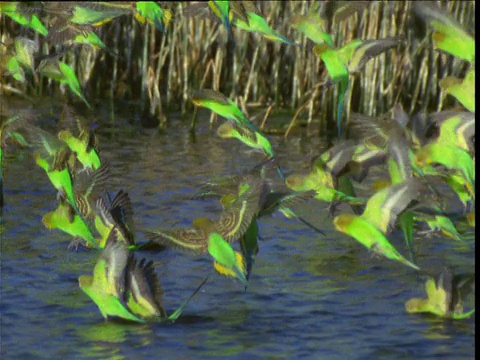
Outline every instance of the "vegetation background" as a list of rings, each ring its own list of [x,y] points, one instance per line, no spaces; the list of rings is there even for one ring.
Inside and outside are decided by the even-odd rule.
[[[336,108],[337,86],[327,86],[329,77],[323,62],[313,54],[311,43],[298,31],[290,26],[293,15],[308,13],[313,4],[319,3],[323,12],[333,2],[323,1],[257,1],[256,5],[271,27],[299,44],[295,46],[274,42],[238,28],[233,28],[236,44],[232,53],[225,27],[208,10],[194,16],[190,3],[180,2],[165,2],[159,4],[172,12],[172,20],[163,33],[151,25],[141,25],[131,16],[121,16],[98,28],[97,33],[102,40],[117,56],[90,46],[74,46],[63,54],[63,60],[73,67],[88,100],[95,106],[108,100],[112,103],[134,105],[145,126],[168,126],[171,111],[180,111],[183,118],[194,108],[188,96],[191,89],[214,88],[250,107],[275,105],[273,114],[287,110],[287,122],[270,120],[264,130],[271,133],[285,133],[293,114],[297,113],[299,123],[319,123],[320,131],[335,127],[333,115]],[[409,114],[419,110],[438,111],[456,101],[438,87],[438,80],[448,75],[464,77],[469,64],[446,54],[434,50],[424,22],[417,20],[411,10],[413,1],[370,1],[363,10],[345,20],[327,24],[336,46],[341,46],[353,39],[378,39],[401,35],[404,40],[401,46],[371,60],[354,79],[345,100],[347,117],[351,111],[373,116],[384,113],[397,103],[401,103]],[[24,83],[5,76],[0,79],[2,95],[9,95],[13,89],[34,99],[58,91],[58,85],[45,77],[35,77]],[[36,59],[61,51],[62,46],[49,43],[46,38],[16,23],[6,16],[2,16],[0,24],[1,41],[5,43],[17,36],[25,36],[38,41],[40,52]],[[469,31],[474,32],[475,1],[439,1],[440,6],[450,12]]]

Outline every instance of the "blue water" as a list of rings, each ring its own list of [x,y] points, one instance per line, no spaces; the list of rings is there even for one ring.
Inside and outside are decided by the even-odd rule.
[[[135,256],[153,259],[164,290],[164,301],[167,312],[172,313],[207,275],[210,279],[189,304],[181,318],[175,323],[135,324],[103,320],[97,307],[78,287],[78,276],[92,273],[97,256],[94,251],[72,251],[67,249],[71,237],[59,231],[48,231],[41,222],[42,215],[55,208],[55,192],[43,171],[36,166],[29,149],[16,149],[8,155],[5,167],[5,206],[2,219],[1,258],[1,359],[79,358],[100,359],[166,358],[173,359],[209,358],[314,358],[318,359],[425,358],[461,359],[474,357],[475,316],[464,321],[448,321],[425,316],[407,315],[403,304],[412,297],[423,297],[425,278],[403,265],[374,256],[354,240],[335,231],[324,204],[312,201],[297,209],[301,214],[326,232],[325,239],[296,221],[285,219],[279,214],[261,219],[259,223],[262,239],[247,292],[241,284],[214,273],[211,259],[207,255],[194,257],[169,250],[157,254],[140,252]],[[111,138],[106,126],[99,128],[102,156],[110,162],[111,174],[108,186],[112,192],[125,188],[133,201],[138,242],[145,241],[143,230],[188,226],[195,216],[217,217],[220,209],[216,201],[188,200],[210,176],[235,173],[249,169],[263,158],[235,140],[222,140],[209,131],[205,120],[201,120],[195,140],[188,133],[188,125],[175,121],[165,135],[126,124],[125,119],[118,118],[117,123],[124,131]],[[417,241],[418,263],[422,269],[434,272],[447,263],[460,273],[474,271],[474,235],[464,245],[439,236]],[[271,138],[286,174],[308,169],[310,157],[319,152],[322,144],[318,138],[304,136],[283,141],[275,136]],[[389,238],[400,251],[406,254],[401,234],[395,231]],[[474,306],[474,295],[464,300],[466,309]],[[273,170],[274,187],[280,185]]]

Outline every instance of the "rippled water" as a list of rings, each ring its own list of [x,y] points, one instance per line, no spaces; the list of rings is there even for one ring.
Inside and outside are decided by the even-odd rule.
[[[474,335],[475,317],[462,321],[446,321],[424,316],[406,315],[403,304],[410,298],[424,296],[424,278],[401,264],[375,257],[351,238],[335,232],[325,204],[312,202],[297,211],[326,232],[325,239],[299,223],[276,215],[261,219],[259,223],[262,239],[248,290],[239,283],[215,274],[209,256],[194,257],[170,251],[154,254],[143,252],[136,255],[155,260],[157,273],[164,289],[167,312],[173,312],[208,274],[210,279],[186,308],[184,314],[176,323],[133,324],[103,320],[96,306],[78,287],[78,276],[91,273],[97,256],[93,251],[67,251],[70,237],[62,232],[45,230],[40,217],[55,208],[55,192],[43,171],[35,165],[29,150],[15,150],[5,165],[5,205],[2,220],[1,259],[1,359],[76,358],[102,359],[165,358],[180,359],[222,357],[239,358],[318,358],[333,359],[356,358],[472,358],[474,354]],[[263,158],[236,141],[221,140],[202,127],[193,140],[186,128],[177,124],[164,135],[134,127],[111,138],[105,128],[100,130],[102,154],[110,163],[112,176],[109,185],[112,192],[124,187],[132,197],[139,242],[145,241],[141,230],[189,225],[195,216],[216,216],[220,210],[216,202],[187,200],[201,183],[213,175],[237,173],[258,163]],[[449,239],[436,237],[418,242],[418,263],[424,269],[439,269],[442,264],[452,265],[458,272],[474,272],[474,240],[461,245]],[[307,169],[310,157],[320,152],[321,144],[317,138],[294,138],[282,143],[274,136],[273,141],[281,164],[287,173]],[[401,234],[396,232],[389,238],[405,254]],[[474,296],[466,299],[466,308],[474,306]]]

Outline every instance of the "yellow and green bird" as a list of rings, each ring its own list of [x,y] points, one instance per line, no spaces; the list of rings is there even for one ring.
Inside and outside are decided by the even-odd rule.
[[[237,192],[234,197],[233,201],[229,202],[221,214],[218,220],[214,221],[206,218],[198,218],[193,221],[193,227],[147,232],[146,235],[152,243],[163,246],[167,246],[195,254],[207,253],[210,233],[217,232],[222,238],[231,243],[239,239],[245,232],[252,221],[258,214],[264,201],[265,185],[263,181],[258,179],[251,179],[247,182],[239,184]]]
[[[269,158],[273,158],[274,154],[271,145],[269,141],[263,134],[258,131],[254,131],[249,127],[244,127],[240,126],[236,123],[231,122],[227,122],[219,126],[217,130],[217,134],[222,138],[235,138],[239,140],[251,148],[260,150]]]
[[[128,299],[123,298],[126,288],[126,268],[129,255],[129,250],[123,243],[110,240],[101,254],[93,270],[93,276],[87,275],[83,275],[79,277],[79,286],[95,303],[98,307],[103,317],[107,319],[111,317],[124,319],[139,322],[145,322],[144,319],[132,313],[127,306]]]
[[[234,251],[230,244],[217,233],[213,232],[209,235],[208,242],[208,252],[214,259],[214,267],[217,272],[223,275],[230,277],[238,278],[241,282],[247,286],[248,282],[246,277],[247,271],[244,258],[239,252]]]
[[[454,96],[468,111],[475,112],[475,69],[470,69],[463,80],[453,76],[449,76],[439,81],[439,85],[441,89],[445,90],[447,94]]]
[[[154,269],[152,261],[148,262],[144,259],[137,261],[125,243],[116,239],[117,232],[112,231],[105,248],[95,266],[93,276],[82,275],[79,279],[80,288],[95,302],[104,318],[114,317],[139,322],[144,322],[148,320],[176,320],[181,314],[185,306],[204,284],[207,279],[202,282],[197,288],[181,305],[175,312],[168,316],[164,308],[162,299],[163,291]]]
[[[51,24],[55,23],[57,21],[67,21],[72,24],[81,25],[101,26],[111,21],[116,17],[132,13],[133,11],[132,4],[123,2],[43,2],[43,12],[47,14]]]
[[[331,36],[326,30],[326,21],[318,13],[315,7],[310,10],[308,15],[295,15],[292,19],[291,26],[303,33],[306,37],[313,41],[316,44],[326,44],[333,48],[334,46]]]
[[[95,32],[95,28],[105,24],[117,17],[128,14],[137,13],[134,5],[128,3],[88,2],[50,2],[44,4],[43,11],[47,14],[49,21],[49,26],[48,40],[56,44],[62,44],[68,42],[72,42],[76,44],[84,44],[101,49],[115,55],[102,41]]]
[[[429,119],[434,128],[435,125],[437,135],[431,138],[415,155],[414,160],[419,167],[430,166],[440,164],[447,168],[447,172],[437,168],[429,173],[442,177],[445,181],[459,197],[462,202],[465,206],[474,199],[474,188],[475,172],[473,159],[474,153],[475,119],[475,113],[452,111],[446,111],[429,114]]]
[[[246,116],[233,101],[221,93],[210,89],[192,90],[192,101],[196,106],[208,108],[210,110],[232,122],[231,124],[224,124],[219,127],[218,132],[219,136],[226,138],[235,137],[247,145],[255,149],[260,149],[266,154],[267,158],[275,158],[275,154],[269,141],[254,124],[250,122]],[[277,170],[281,178],[284,179],[284,175],[277,163]]]
[[[87,45],[97,49],[103,50],[111,54],[116,55],[114,52],[109,49],[97,35],[93,26],[86,24],[76,24],[71,22],[66,19],[59,18],[55,18],[51,25],[47,39],[52,43],[57,45],[64,44],[74,44]]]
[[[433,142],[454,146],[466,151],[472,153],[474,149],[473,139],[475,135],[475,113],[468,112],[448,111],[430,114],[433,121],[438,128],[438,136],[430,141]]]
[[[399,38],[386,38],[375,40],[364,40],[356,39],[347,44],[342,47],[337,49],[325,43],[315,45],[314,52],[325,64],[328,73],[333,84],[340,83],[340,91],[337,112],[337,127],[339,137],[342,133],[342,120],[344,97],[349,85],[349,75],[359,71],[369,60],[394,47],[400,43]]]
[[[125,190],[119,190],[107,207],[107,204],[103,197],[99,197],[96,202],[95,226],[101,237],[100,246],[103,247],[112,231],[116,233],[116,240],[123,242],[128,246],[135,246],[135,235],[133,229],[133,209],[129,195]]]
[[[227,31],[229,37],[233,42],[234,38],[232,28],[233,13],[231,10],[231,3],[234,3],[229,1],[215,0],[208,1],[208,5],[213,12],[221,21]]]
[[[462,279],[458,276],[454,276],[453,272],[448,267],[444,267],[438,276],[429,278],[426,283],[425,288],[427,295],[427,299],[419,298],[413,298],[407,301],[405,305],[407,313],[429,313],[443,318],[452,319],[464,319],[469,317],[476,311],[473,309],[464,313],[461,298],[461,294],[462,288],[464,288],[472,282],[472,277],[468,276],[466,279]]]
[[[245,277],[247,281],[249,280],[255,260],[256,255],[259,251],[258,242],[259,233],[258,232],[258,224],[256,219],[254,219],[247,230],[242,236],[239,240],[243,258],[245,266]]]
[[[125,286],[123,298],[125,305],[131,313],[144,320],[159,320],[157,321],[167,320],[174,321],[182,314],[183,310],[188,303],[206,282],[208,278],[204,279],[194,292],[183,302],[179,308],[170,315],[167,314],[164,308],[162,297],[163,297],[163,290],[154,269],[152,261],[147,262],[146,259],[136,260],[132,252],[130,253],[127,262],[125,270]]]
[[[53,229],[58,229],[63,231],[76,238],[81,238],[85,240],[88,246],[86,247],[99,248],[98,242],[95,238],[86,222],[82,217],[75,213],[74,209],[68,203],[60,202],[57,208],[43,216],[42,221],[46,228],[50,230]]]
[[[356,196],[348,178],[341,179],[349,175],[343,173],[346,166],[351,160],[356,148],[355,142],[350,141],[343,141],[329,149],[314,159],[310,173],[306,174],[295,174],[288,176],[285,182],[286,186],[295,191],[305,191],[314,190],[316,193],[315,198],[319,200],[331,203],[339,201],[345,201],[354,205],[364,202]]]
[[[16,80],[20,82],[25,82],[25,70],[32,75],[36,76],[34,68],[34,53],[38,52],[38,42],[33,40],[21,37],[16,37],[11,44],[6,45],[6,51],[2,55],[2,60],[0,60],[0,72],[5,76],[11,76]]]
[[[284,43],[291,45],[297,45],[296,43],[272,29],[268,24],[266,20],[261,15],[256,7],[253,3],[248,1],[244,1],[243,4],[244,4],[245,12],[248,18],[248,22],[239,17],[233,17],[233,24],[237,27],[244,30],[251,32],[257,33],[269,40],[276,41]]]
[[[455,226],[451,219],[447,216],[443,215],[439,215],[425,214],[421,213],[419,214],[415,214],[415,221],[425,222],[429,227],[431,232],[435,232],[439,231],[444,235],[451,238],[456,240],[461,241],[462,239]]]
[[[191,99],[195,106],[204,107],[227,119],[235,122],[241,127],[247,127],[256,132],[257,128],[250,122],[246,116],[238,107],[235,102],[219,92],[211,89],[201,89],[199,90],[192,90],[191,95]]]
[[[334,223],[336,230],[351,236],[369,249],[392,260],[398,261],[419,271],[418,266],[405,259],[393,246],[385,236],[394,226],[399,215],[406,210],[413,201],[419,199],[421,194],[425,192],[426,187],[418,178],[410,178],[401,183],[389,187],[379,191],[370,198],[362,215],[341,214],[334,218]]]
[[[346,165],[349,171],[348,173],[351,178],[360,183],[368,176],[369,171],[372,166],[377,165],[384,164],[387,158],[387,154],[385,150],[381,149],[375,147],[367,146],[363,143],[359,143],[355,148],[354,152],[350,161]]]
[[[166,9],[160,7],[157,2],[138,1],[134,3],[135,5],[135,17],[140,23],[145,24],[145,22],[154,25],[159,31],[163,32],[172,20],[172,15],[170,11]]]
[[[475,185],[475,172],[473,160],[468,152],[455,146],[436,142],[433,142],[421,148],[415,155],[414,161],[418,166],[422,167],[434,164],[440,164],[449,169],[457,171],[462,174],[466,182],[466,187],[469,193],[474,197]]]
[[[73,191],[72,168],[69,163],[71,158],[72,153],[65,143],[49,133],[32,125],[26,128],[28,136],[28,139],[34,150],[34,157],[36,162],[46,173],[52,184],[59,192],[64,195],[71,206],[78,212]]]
[[[92,172],[81,170],[74,172],[73,181],[73,190],[75,202],[81,216],[88,221],[93,221],[96,215],[95,202],[105,187],[105,183],[108,178],[109,168],[107,163],[104,163],[96,170]]]
[[[89,169],[90,171],[94,171],[98,169],[101,165],[101,161],[99,157],[98,152],[92,145],[89,137],[83,138],[83,139],[75,137],[69,130],[61,130],[58,134],[58,138],[66,143],[73,153],[75,153],[77,158],[79,162],[83,165],[84,169]]]
[[[29,27],[44,36],[48,35],[48,30],[40,20],[38,16],[43,10],[43,5],[39,2],[0,2],[0,14],[4,14],[9,17],[16,22],[23,26]]]
[[[77,77],[75,73],[71,67],[63,61],[59,61],[57,58],[53,57],[54,58],[48,58],[41,61],[37,68],[37,71],[44,76],[60,82],[62,84],[68,85],[72,92],[82,99],[82,100],[90,109],[91,107],[84,95]]]
[[[295,204],[303,203],[305,200],[313,198],[316,192],[312,191],[297,191],[293,192],[285,191],[276,191],[271,188],[265,176],[267,165],[271,163],[271,160],[266,160],[245,173],[226,176],[211,180],[201,186],[201,189],[194,198],[220,198],[223,207],[227,206],[237,198],[238,185],[252,178],[256,178],[264,182],[263,186],[265,195],[260,196],[264,200],[260,207],[258,215],[259,218],[273,213],[277,211],[282,213],[285,217],[297,219],[320,234],[325,235],[325,233],[295,213],[291,208]]]
[[[443,174],[439,173],[444,180],[447,185],[456,193],[464,208],[467,210],[470,205],[474,204],[475,195],[469,187],[467,182],[464,177],[460,172],[456,172],[452,173]]]
[[[447,13],[432,3],[414,3],[414,10],[419,16],[427,21],[435,30],[432,36],[434,47],[470,62],[474,62],[475,56],[475,39],[454,19],[452,15]]]
[[[132,252],[127,259],[125,271],[126,275],[123,299],[128,310],[136,316],[142,319],[161,319],[167,317],[162,298],[163,292],[161,285],[154,270],[152,261],[147,262],[146,259],[136,260]]]
[[[413,177],[410,155],[411,151],[406,139],[405,132],[401,131],[395,131],[390,136],[388,140],[388,155],[387,166],[390,179],[392,185],[399,184]],[[412,211],[407,210],[398,215],[398,224],[404,234],[404,238],[412,259],[414,258],[413,245],[413,231],[414,215]]]

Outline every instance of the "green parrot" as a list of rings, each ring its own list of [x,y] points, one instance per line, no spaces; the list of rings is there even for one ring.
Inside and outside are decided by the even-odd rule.
[[[441,89],[445,90],[447,94],[454,96],[468,111],[475,112],[475,69],[470,69],[463,80],[453,76],[449,76],[439,81],[439,85]]]
[[[85,138],[81,139],[76,137],[68,130],[63,130],[58,133],[58,138],[66,143],[73,153],[75,153],[77,158],[84,168],[93,171],[97,170],[100,167],[101,163],[97,150],[89,144],[89,139]]]
[[[209,89],[202,89],[200,90],[192,90],[191,95],[192,101],[196,107],[204,107],[229,120],[236,122],[241,127],[247,127],[254,131],[258,130],[247,118],[234,102],[221,93],[217,91]]]
[[[41,61],[36,70],[41,74],[47,77],[60,82],[62,84],[66,84],[77,96],[81,98],[88,108],[91,108],[83,93],[76,75],[72,68],[64,62],[60,61],[56,58],[48,58]]]
[[[74,209],[79,213],[75,200],[73,189],[72,174],[68,163],[71,155],[71,151],[65,143],[49,133],[37,127],[31,125],[26,128],[28,135],[28,139],[35,151],[34,156],[36,162],[46,173],[52,184],[59,192],[64,194],[67,200]]]
[[[129,309],[124,298],[124,293],[126,289],[126,269],[129,252],[128,248],[122,243],[111,240],[107,244],[96,264],[93,271],[93,276],[83,275],[79,277],[79,287],[95,302],[104,318],[115,317],[138,322],[145,322],[144,319],[132,313]],[[135,309],[139,311],[139,305]]]
[[[131,247],[136,245],[133,227],[133,209],[129,195],[125,190],[120,190],[114,197],[109,206],[107,206],[105,200],[101,197],[98,198],[96,204],[95,226],[101,237],[100,246],[103,247],[112,231],[116,232],[117,241],[123,242]]]
[[[162,288],[154,270],[153,261],[147,262],[145,258],[138,262],[134,257],[133,253],[130,253],[126,265],[126,270],[125,292],[123,298],[128,310],[139,318],[144,319],[161,319],[167,317],[162,298],[163,292]]]
[[[79,279],[79,284],[81,288],[97,305],[105,318],[116,317],[143,323],[147,320],[176,320],[181,314],[184,308],[191,299],[200,289],[208,279],[203,280],[197,288],[181,305],[175,312],[168,316],[164,308],[162,299],[163,291],[154,270],[152,261],[148,262],[144,259],[137,261],[124,242],[118,241],[117,236],[118,232],[112,231],[100,258],[95,266],[93,276],[82,275]]]
[[[281,212],[284,216],[290,219],[293,218],[297,219],[315,231],[325,236],[324,232],[299,216],[291,209],[292,205],[302,203],[306,200],[314,197],[315,193],[314,191],[281,192],[275,191],[271,188],[265,177],[265,172],[271,160],[266,160],[245,173],[225,176],[211,180],[203,185],[197,195],[193,197],[194,199],[217,198],[221,198],[222,206],[226,207],[237,198],[238,185],[243,182],[248,182],[250,178],[263,179],[264,183],[263,188],[264,193],[260,196],[264,200],[260,207],[258,217],[269,215],[277,211]]]
[[[443,214],[443,212],[436,206],[431,206],[438,214],[433,216],[416,211],[416,215],[411,211],[406,211],[401,214],[398,221],[401,228],[404,234],[407,246],[413,256],[413,251],[412,247],[413,241],[413,221],[424,221],[429,225],[432,230],[440,230],[446,235],[460,241],[460,237],[455,227],[449,218]],[[397,184],[413,176],[412,156],[413,152],[409,147],[404,136],[401,132],[396,132],[391,134],[389,141],[389,149],[390,157],[388,161],[388,168],[392,184]]]
[[[430,313],[443,318],[460,320],[470,317],[475,311],[475,308],[465,313],[461,303],[460,292],[465,285],[471,282],[471,278],[461,282],[460,276],[454,276],[452,271],[445,266],[437,277],[428,279],[425,286],[427,295],[427,299],[413,298],[407,301],[405,305],[407,313]]]
[[[232,28],[233,13],[230,8],[231,2],[229,1],[213,0],[208,1],[208,5],[215,15],[220,19],[222,23],[225,27],[228,33],[229,38],[233,41],[234,39]]]
[[[452,145],[435,142],[427,145],[420,149],[415,155],[414,162],[421,167],[435,163],[437,163],[445,166],[446,168],[459,171],[464,177],[467,183],[466,184],[467,189],[472,196],[474,196],[475,178],[474,166],[473,161],[468,152]]]
[[[81,6],[77,5],[75,6],[70,22],[77,24],[89,24],[97,27],[105,24],[120,16],[128,14],[132,12],[131,4],[119,2],[102,2],[96,3],[82,2]],[[138,7],[140,2],[137,2],[136,6]]]
[[[245,277],[247,281],[249,280],[254,262],[255,261],[255,257],[259,250],[258,243],[258,224],[256,219],[254,219],[245,233],[240,239],[240,243],[243,259],[245,259]]]
[[[443,11],[437,6],[427,3],[414,3],[414,10],[417,14],[428,22],[435,30],[432,36],[434,47],[470,62],[474,62],[475,56],[475,39],[466,32],[462,26],[453,17],[453,16]]]
[[[0,2],[0,14],[5,14],[13,20],[23,26],[31,28],[45,37],[48,33],[48,30],[39,19],[37,16],[42,11],[42,7],[39,2]]]
[[[246,277],[247,271],[245,265],[245,261],[242,255],[232,249],[231,245],[216,232],[212,232],[209,236],[208,241],[208,251],[215,260],[214,265],[215,270],[221,274],[226,276],[238,278],[246,287],[248,283]]]
[[[411,162],[409,154],[411,151],[407,143],[404,132],[396,131],[391,134],[388,141],[388,151],[389,157],[387,161],[387,166],[391,182],[392,185],[399,184],[408,179],[413,177]],[[413,244],[413,228],[414,216],[411,210],[406,210],[398,216],[398,224],[404,234],[404,238],[412,260],[414,259]]]
[[[128,14],[132,14],[134,10],[131,4],[119,2],[44,2],[43,7],[43,11],[49,16],[51,24],[59,20],[66,21],[72,24],[81,25],[101,26],[111,21],[116,17]]]
[[[286,186],[295,191],[305,191],[314,190],[316,193],[315,198],[319,200],[331,203],[338,201],[345,201],[354,205],[363,203],[362,199],[356,198],[348,178],[340,180],[341,177],[348,177],[348,175],[343,173],[347,165],[352,158],[357,146],[350,140],[348,141],[343,141],[324,152],[313,161],[311,172],[308,174],[295,174],[288,176],[285,182]],[[343,188],[339,187],[343,184]]]
[[[333,84],[340,83],[340,92],[337,113],[337,122],[338,136],[342,135],[342,118],[344,97],[349,85],[349,75],[359,71],[369,60],[394,47],[399,44],[399,38],[387,38],[376,40],[364,40],[356,39],[338,49],[335,48],[325,43],[315,45],[314,49],[314,53],[324,62]]]
[[[288,219],[295,218],[321,235],[326,236],[324,232],[317,227],[303,219],[303,218],[297,215],[291,208],[292,205],[297,204],[311,198],[315,198],[316,192],[311,190],[307,191],[283,192],[279,192],[271,190],[266,195],[265,201],[258,215],[259,218],[277,211],[281,213]]]
[[[243,20],[239,17],[233,17],[233,24],[239,28],[250,32],[254,32],[258,33],[264,37],[269,40],[282,42],[291,45],[299,45],[282,35],[273,30],[268,24],[266,20],[261,16],[253,3],[246,1],[243,3],[248,17],[248,21]]]
[[[326,27],[325,20],[321,18],[315,10],[314,8],[309,12],[308,16],[304,15],[295,15],[292,19],[291,26],[303,33],[306,37],[313,41],[316,44],[326,44],[333,48],[334,46],[332,39],[330,34],[325,31]]]
[[[217,221],[213,221],[206,218],[195,219],[192,227],[151,232],[147,232],[146,235],[153,243],[163,246],[169,246],[195,254],[200,254],[208,252],[208,247],[209,237],[212,232],[218,233],[222,238],[231,243],[239,239],[247,230],[253,219],[257,216],[263,202],[262,198],[264,193],[264,182],[258,179],[252,179],[238,185],[238,191],[233,200],[227,205]]]
[[[463,175],[459,172],[455,172],[453,173],[449,173],[442,176],[447,184],[457,195],[459,199],[466,209],[470,203],[474,202],[474,194],[471,193],[472,189],[469,190],[468,184],[466,180]]]
[[[94,237],[89,227],[83,218],[76,214],[72,207],[68,203],[60,202],[57,209],[46,214],[41,220],[47,229],[59,229],[69,234],[74,237],[79,237],[85,240],[87,244],[87,247],[92,247],[98,249],[99,245],[97,241]]]
[[[236,194],[225,194],[220,201],[225,208],[219,219],[215,222],[206,218],[198,218],[193,221],[193,227],[166,231],[160,231],[145,233],[151,244],[172,247],[195,254],[209,253],[215,258],[214,267],[217,272],[227,276],[239,278],[242,282],[246,282],[245,273],[246,273],[244,256],[250,256],[246,261],[251,261],[250,253],[241,254],[233,251],[230,246],[225,246],[223,242],[231,243],[237,240],[246,241],[251,241],[252,231],[260,210],[265,202],[266,192],[266,184],[262,179],[250,178],[238,185]],[[223,240],[211,239],[211,235],[214,233]],[[231,255],[235,260],[236,267],[230,263]],[[242,271],[238,272],[241,267]]]
[[[350,161],[346,165],[349,170],[349,174],[351,178],[358,182],[362,182],[368,175],[369,170],[371,166],[377,165],[385,163],[387,156],[387,152],[382,149],[370,146],[367,146],[363,143],[359,143],[355,148],[354,152]]]
[[[107,47],[94,31],[94,27],[92,25],[80,24],[76,24],[62,18],[55,18],[50,28],[47,38],[51,43],[58,44],[68,43],[83,44],[90,46],[94,48],[103,50],[113,55],[117,55]]]
[[[57,169],[53,166],[44,158],[37,152],[35,152],[34,155],[35,160],[38,166],[40,166],[46,173],[53,186],[60,192],[58,193],[64,193],[67,200],[74,209],[78,210],[75,200],[73,192],[72,178],[68,167],[64,166],[63,168]]]
[[[346,214],[341,214],[334,218],[334,223],[336,230],[347,234],[353,237],[369,249],[390,259],[398,261],[419,271],[418,266],[405,259],[391,244],[385,236],[394,226],[399,216],[409,205],[413,201],[419,198],[421,194],[425,192],[426,187],[418,178],[410,178],[401,183],[389,187],[379,191],[368,200],[365,210],[361,216]]]
[[[232,100],[228,98],[221,93],[210,89],[192,90],[192,102],[197,106],[207,108],[219,115],[231,121],[231,124],[225,124],[219,127],[218,134],[223,138],[228,138],[235,137],[247,145],[255,149],[261,149],[269,159],[276,158],[269,141],[254,124],[249,121],[245,115]],[[277,171],[282,179],[286,178],[277,163]]]
[[[79,211],[79,215],[83,218],[89,221],[95,219],[96,213],[94,203],[95,199],[99,196],[100,192],[104,189],[106,181],[108,177],[109,168],[107,163],[103,163],[97,170],[92,172],[80,170],[76,172],[73,178],[73,190],[75,202]]]
[[[459,148],[468,152],[472,152],[473,148],[473,144],[472,139],[475,134],[475,113],[468,112],[446,111],[438,114],[435,120],[436,125],[439,127],[439,135],[433,142],[454,146]],[[445,117],[440,115],[445,112]]]
[[[268,159],[275,157],[270,143],[268,139],[258,131],[255,131],[248,127],[244,127],[240,126],[236,123],[227,122],[219,126],[217,130],[217,134],[222,138],[236,138],[248,146],[254,149],[258,149],[264,152]]]
[[[33,54],[38,51],[38,44],[36,41],[21,37],[17,37],[13,40],[13,44],[8,45],[6,51],[0,64],[0,68],[5,68],[6,72],[4,74],[5,76],[9,75],[18,81],[23,83],[25,80],[25,68],[35,77],[34,64],[34,59]]]
[[[107,23],[119,16],[133,13],[140,22],[141,16],[135,7],[142,7],[142,1],[132,4],[126,3],[90,2],[73,3],[75,2],[46,2],[42,10],[48,15],[50,26],[48,37],[50,41],[56,44],[60,44],[69,41],[79,44],[85,44],[105,51],[115,56],[117,55],[107,47],[101,40],[94,31],[94,27],[98,27]],[[146,19],[142,18],[144,23]]]
[[[134,3],[136,8],[135,17],[140,23],[145,24],[146,20],[150,24],[155,25],[158,30],[162,32],[164,31],[171,21],[172,15],[170,11],[166,9],[162,9],[156,2],[139,1]]]
[[[446,236],[456,240],[461,241],[462,239],[455,226],[448,216],[441,215],[437,215],[419,214],[415,216],[415,221],[421,221],[426,222],[429,227],[430,227],[431,231],[439,231]]]

